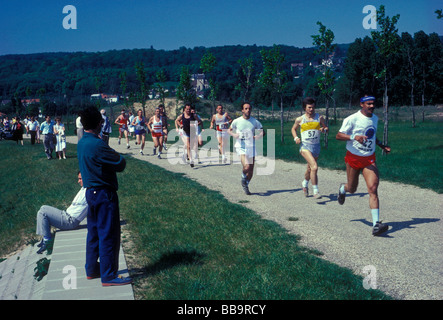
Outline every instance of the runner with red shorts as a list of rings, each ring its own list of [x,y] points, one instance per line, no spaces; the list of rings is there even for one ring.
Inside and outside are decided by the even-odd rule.
[[[345,202],[346,192],[353,194],[357,190],[359,175],[361,171],[366,183],[369,195],[369,202],[373,223],[373,228],[372,235],[377,236],[388,230],[388,225],[384,224],[379,221],[379,200],[377,191],[379,182],[379,173],[376,165],[375,152],[375,146],[378,145],[387,153],[391,151],[390,147],[381,144],[376,137],[378,118],[374,113],[375,105],[375,98],[367,95],[360,99],[361,110],[344,119],[342,126],[336,136],[336,140],[347,141],[347,153],[345,157],[347,172],[347,184],[340,184],[338,201],[341,205]]]

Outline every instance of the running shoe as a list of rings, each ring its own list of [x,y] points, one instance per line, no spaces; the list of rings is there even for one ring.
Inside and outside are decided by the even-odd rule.
[[[153,155],[156,155],[156,150],[157,152],[156,148],[153,148]]]
[[[312,196],[316,199],[320,199],[323,197],[318,193],[316,193]]]
[[[167,147],[165,143],[163,145],[163,149],[166,150],[167,150]]]
[[[140,150],[140,155],[144,155],[142,150]]]
[[[248,184],[246,178],[243,178],[242,176],[241,183],[242,187],[246,195],[251,195],[250,190],[249,192]]]
[[[341,191],[340,191],[342,186],[344,186],[344,184],[341,184],[339,188],[338,203],[341,205],[343,205],[345,201],[346,195],[346,193],[341,193]]]
[[[308,197],[309,195],[309,191],[307,187],[303,187],[303,192],[305,197]]]
[[[387,231],[389,227],[387,224],[384,224],[380,222],[376,222],[375,226],[373,228],[372,235],[374,236],[378,236]]]
[[[128,145],[127,143],[127,149],[131,148],[130,147],[129,143]]]

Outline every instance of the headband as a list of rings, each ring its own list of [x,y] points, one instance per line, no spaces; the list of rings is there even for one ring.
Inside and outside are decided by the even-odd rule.
[[[375,97],[371,96],[365,96],[367,97],[362,97],[360,100],[360,102],[364,102],[374,100],[375,102]]]

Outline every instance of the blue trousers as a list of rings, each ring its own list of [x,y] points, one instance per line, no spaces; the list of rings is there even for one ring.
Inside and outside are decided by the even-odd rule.
[[[119,264],[120,234],[120,218],[118,197],[116,191],[106,188],[88,188],[86,192],[86,199],[88,203],[87,228],[88,228],[86,251],[86,263],[85,267],[87,276],[96,276],[100,275],[102,282],[109,281],[117,277]]]

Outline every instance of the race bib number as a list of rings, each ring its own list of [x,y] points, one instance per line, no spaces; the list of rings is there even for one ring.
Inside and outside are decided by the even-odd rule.
[[[312,130],[307,130],[303,132],[302,139],[303,142],[305,143],[316,144],[320,142],[320,131],[315,129],[310,129]]]

